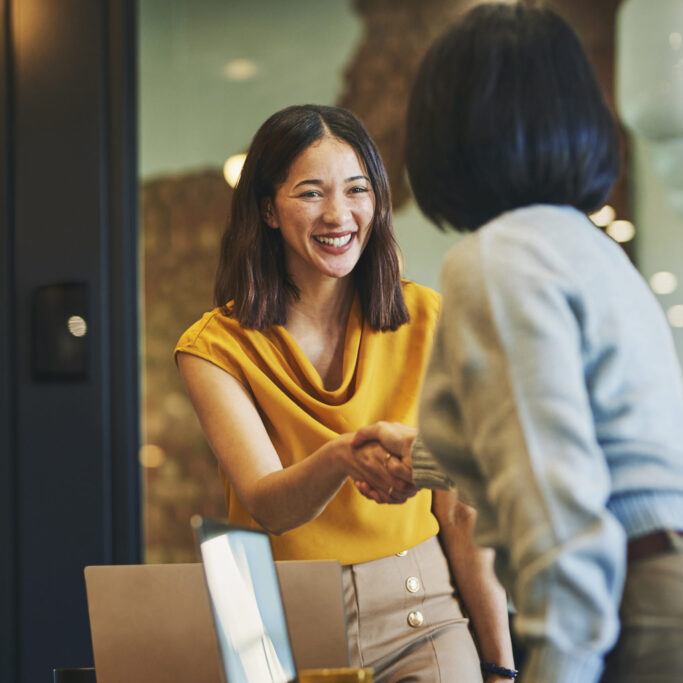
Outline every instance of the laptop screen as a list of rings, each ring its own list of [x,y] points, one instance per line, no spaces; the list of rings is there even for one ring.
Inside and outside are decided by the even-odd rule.
[[[212,608],[225,676],[228,683],[249,683],[255,681],[266,683],[289,683],[296,680],[296,673],[269,537],[263,532],[232,527],[210,520],[194,518],[192,522],[199,545]]]

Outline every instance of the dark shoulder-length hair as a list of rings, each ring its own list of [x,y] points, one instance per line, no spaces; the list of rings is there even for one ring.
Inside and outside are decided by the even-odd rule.
[[[390,190],[385,170],[376,146],[359,120],[349,111],[333,106],[299,105],[286,108],[272,115],[257,132],[252,142],[233,196],[229,220],[222,239],[214,293],[216,305],[222,307],[225,314],[237,319],[243,327],[263,330],[275,324],[286,324],[287,301],[299,294],[295,284],[287,272],[281,231],[270,229],[263,219],[264,202],[273,198],[277,189],[285,180],[293,161],[310,145],[328,135],[346,142],[355,150],[370,179],[375,203],[369,239],[352,273],[364,316],[374,330],[394,330],[409,320],[401,285],[398,255],[392,227]]]
[[[498,2],[478,5],[465,14],[430,48],[420,67],[408,107],[406,160],[411,186],[421,210],[443,230],[446,223],[458,231],[474,230],[504,211],[538,203],[570,205],[588,214],[603,205],[618,174],[619,154],[615,123],[605,104],[592,69],[575,33],[556,13],[544,7]]]

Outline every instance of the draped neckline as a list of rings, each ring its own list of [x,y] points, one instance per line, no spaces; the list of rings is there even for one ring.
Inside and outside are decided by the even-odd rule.
[[[326,389],[321,375],[301,348],[296,340],[284,326],[276,325],[270,328],[274,337],[273,342],[285,348],[288,352],[289,357],[295,361],[306,382],[315,392],[317,398],[323,402],[337,404],[347,399],[350,395],[349,391],[353,388],[357,365],[363,326],[363,319],[357,291],[354,295],[347,322],[345,332],[341,383],[338,387],[331,389]]]

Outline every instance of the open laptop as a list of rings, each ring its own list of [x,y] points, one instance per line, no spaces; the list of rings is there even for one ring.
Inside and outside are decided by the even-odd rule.
[[[237,683],[240,679],[225,672],[219,644],[219,632],[215,627],[203,564],[173,564],[169,565],[130,565],[86,567],[85,572],[94,656],[98,683],[190,683]],[[273,576],[257,568],[249,581],[259,583],[258,596],[268,595],[269,613],[266,620],[271,626],[281,594],[286,618],[285,632],[290,642],[295,669],[348,666],[348,656],[341,581],[341,567],[336,561],[275,562],[279,587],[273,587]],[[252,557],[261,557],[264,540],[270,549],[268,537],[261,532],[250,530],[245,533],[253,540],[246,544],[241,567],[250,570]],[[286,674],[292,660],[282,655],[281,662]],[[263,566],[273,565],[271,556],[263,561]],[[223,527],[228,535],[235,535],[232,527]],[[260,584],[265,578],[271,587],[263,589]],[[227,586],[230,580],[220,579],[219,584]]]

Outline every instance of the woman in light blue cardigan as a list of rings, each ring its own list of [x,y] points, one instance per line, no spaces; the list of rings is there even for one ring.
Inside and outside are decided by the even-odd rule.
[[[570,28],[552,11],[518,4],[496,3],[474,7],[431,48],[418,74],[408,116],[407,163],[412,187],[422,211],[438,225],[470,233],[447,254],[442,269],[443,308],[421,400],[419,438],[395,425],[381,424],[367,430],[356,439],[379,439],[408,465],[418,486],[437,488],[451,483],[478,511],[476,541],[497,548],[497,570],[517,607],[516,630],[528,647],[522,679],[525,683],[680,682],[683,678],[683,384],[669,328],[658,303],[621,248],[585,217],[605,202],[618,171],[618,148],[614,124],[580,44]],[[359,484],[366,494],[382,503],[384,495]],[[387,465],[400,474],[398,459]]]

